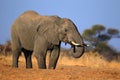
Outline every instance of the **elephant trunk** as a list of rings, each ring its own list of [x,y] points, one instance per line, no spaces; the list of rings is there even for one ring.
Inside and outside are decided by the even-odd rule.
[[[69,51],[70,54],[75,58],[79,58],[83,55],[85,48],[86,45],[83,43],[83,40],[81,36],[80,35],[79,33],[78,36],[74,36],[73,40],[71,41],[70,42],[72,47],[71,48]]]
[[[75,58],[79,58],[83,55],[85,48],[85,46],[79,45],[75,46],[77,45],[72,45],[71,50],[70,48],[69,53]]]

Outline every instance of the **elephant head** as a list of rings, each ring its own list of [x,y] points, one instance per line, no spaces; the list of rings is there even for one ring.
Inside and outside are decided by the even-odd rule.
[[[77,58],[81,57],[84,52],[85,47],[85,43],[84,45],[83,40],[76,26],[70,19],[64,18],[60,20],[62,21],[60,32],[59,30],[60,33],[59,38],[59,39],[64,42],[67,43],[69,43],[71,45],[71,49],[69,51],[70,55],[71,53],[73,57]]]
[[[55,45],[58,45],[60,41],[61,42],[69,43],[71,46],[71,48],[69,52],[71,53],[73,57],[78,58],[84,53],[84,47],[85,49],[84,45],[85,46],[83,42],[83,40],[75,24],[69,19],[65,18],[61,18],[57,16],[50,16],[52,17],[47,17],[44,19],[43,20],[39,25],[38,31],[39,33],[44,35],[48,41],[49,42]],[[43,26],[45,27],[40,27]]]

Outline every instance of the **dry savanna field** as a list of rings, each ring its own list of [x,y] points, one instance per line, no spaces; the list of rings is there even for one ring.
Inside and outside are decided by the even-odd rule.
[[[85,53],[81,58],[77,59],[76,59],[69,57],[64,56],[59,58],[59,60],[57,66],[55,70],[47,69],[38,69],[37,67],[37,63],[35,58],[34,57],[34,56],[32,57],[33,67],[32,69],[26,69],[25,66],[25,60],[23,56],[23,54],[19,59],[19,68],[12,68],[11,66],[12,60],[12,56],[0,56],[0,80],[120,80],[120,63],[119,63],[115,61],[109,62],[105,61],[102,57],[89,54]],[[47,63],[49,63],[48,61],[47,59]],[[47,58],[48,60],[48,57]]]

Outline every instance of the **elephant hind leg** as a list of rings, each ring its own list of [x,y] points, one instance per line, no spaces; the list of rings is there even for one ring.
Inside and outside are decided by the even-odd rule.
[[[13,55],[13,62],[12,67],[16,67],[17,69],[18,65],[18,60],[21,53],[20,49],[16,49],[12,51]]]
[[[25,50],[27,49],[22,48],[22,50],[24,54],[26,61],[26,68],[32,68],[32,60],[31,59],[33,51]]]
[[[11,39],[12,44],[12,48],[13,60],[12,66],[14,67],[18,67],[18,60],[21,53],[21,46],[19,38],[17,34],[13,31],[12,32],[11,37],[12,41]]]

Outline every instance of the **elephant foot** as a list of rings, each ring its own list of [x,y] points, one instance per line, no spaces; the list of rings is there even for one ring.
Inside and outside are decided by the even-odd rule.
[[[26,68],[28,69],[32,68],[32,62],[28,63],[27,61]]]
[[[38,64],[38,68],[41,69],[46,69],[46,65],[42,64]]]
[[[37,68],[42,69],[46,69],[46,66],[40,66]]]
[[[32,69],[32,66],[26,66],[27,69]]]
[[[13,68],[18,68],[18,65],[12,65]]]
[[[32,67],[26,67],[26,69],[32,69]]]
[[[56,69],[53,67],[49,67],[49,69]]]

